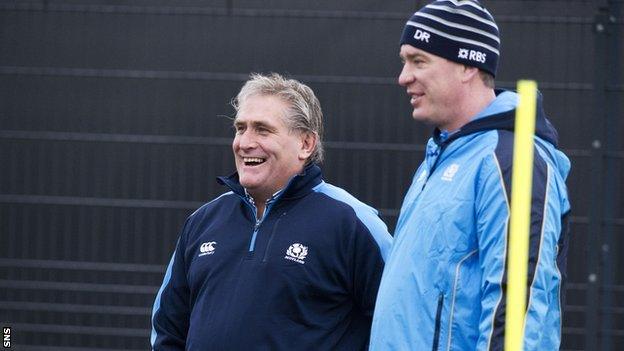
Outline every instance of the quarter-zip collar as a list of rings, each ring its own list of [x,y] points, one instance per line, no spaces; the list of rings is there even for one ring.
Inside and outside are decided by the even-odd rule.
[[[503,111],[498,111],[492,106],[495,102],[487,108],[496,111],[492,114],[483,116],[483,113],[479,113],[475,119],[463,126],[458,130],[451,134],[446,133],[437,128],[433,131],[433,141],[438,145],[443,148],[458,138],[475,133],[490,130],[503,130],[514,131],[515,125],[515,117],[517,100],[515,106],[509,99],[508,95],[504,97],[504,104],[510,108]],[[543,98],[541,92],[537,91],[536,121],[535,134],[542,139],[550,143],[556,147],[558,142],[558,135],[555,129],[546,116],[542,102]],[[495,91],[498,100],[500,94],[508,90],[497,89]],[[487,110],[482,112],[488,112]]]
[[[497,88],[495,91],[497,97],[492,103],[479,113],[468,123],[452,133],[435,128],[433,132],[432,138],[428,141],[425,161],[428,169],[428,178],[435,170],[439,162],[441,155],[451,143],[461,137],[484,131],[493,130],[503,130],[514,131],[515,127],[515,117],[518,99],[518,95],[514,92]],[[542,139],[557,147],[558,135],[556,130],[547,118],[542,105],[543,95],[538,90],[537,94],[536,111],[536,121],[535,134]]]
[[[320,167],[315,164],[310,164],[299,174],[291,178],[287,185],[272,196],[269,201],[275,200],[279,198],[284,199],[298,198],[306,195],[312,191],[312,189],[322,181],[322,176]],[[225,176],[217,177],[217,182],[228,187],[235,193],[249,201],[251,198],[244,187],[240,183],[238,173],[236,172],[229,176]]]
[[[241,198],[246,205],[250,208],[254,221],[253,229],[250,240],[248,251],[250,256],[254,253],[256,241],[260,227],[276,203],[282,199],[289,199],[302,197],[313,191],[311,190],[322,181],[321,172],[320,168],[316,164],[311,164],[305,168],[301,173],[291,178],[285,187],[273,194],[266,202],[263,214],[261,218],[257,218],[257,207],[254,200],[240,183],[238,173],[235,173],[227,177],[218,177],[217,182],[228,187]]]

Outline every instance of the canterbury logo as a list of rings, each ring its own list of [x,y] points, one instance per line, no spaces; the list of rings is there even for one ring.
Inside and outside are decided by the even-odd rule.
[[[200,254],[197,256],[200,257],[205,255],[209,255],[214,254],[215,250],[214,244],[215,246],[217,243],[213,241],[211,242],[206,242],[201,244],[200,249]]]

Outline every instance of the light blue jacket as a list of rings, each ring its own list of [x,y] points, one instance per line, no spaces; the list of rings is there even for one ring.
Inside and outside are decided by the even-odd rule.
[[[394,246],[386,263],[377,299],[372,328],[370,347],[372,351],[412,350],[503,350],[504,340],[508,244],[514,118],[517,94],[498,90],[496,100],[469,123],[450,136],[437,130],[427,146],[426,158],[417,171],[403,202],[396,230]],[[544,115],[539,96],[536,128],[531,215],[527,310],[524,340],[524,350],[558,350],[560,345],[567,241],[567,219],[570,209],[565,182],[571,164],[564,154],[556,149],[557,133]]]

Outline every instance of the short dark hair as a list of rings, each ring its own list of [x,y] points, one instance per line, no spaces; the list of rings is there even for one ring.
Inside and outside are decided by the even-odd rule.
[[[486,87],[493,89],[495,88],[495,81],[494,76],[490,73],[483,70],[479,70],[479,74],[481,78],[481,79]]]

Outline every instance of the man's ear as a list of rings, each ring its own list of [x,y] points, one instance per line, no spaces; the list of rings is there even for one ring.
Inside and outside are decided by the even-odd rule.
[[[315,149],[317,143],[318,135],[313,132],[301,132],[301,146],[298,157],[301,160],[307,160],[311,156]]]
[[[479,75],[479,69],[475,67],[464,65],[463,64],[462,75],[462,82],[467,82],[473,79]]]

